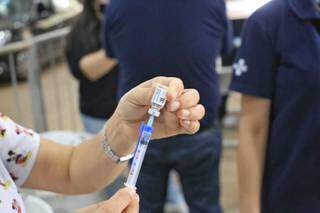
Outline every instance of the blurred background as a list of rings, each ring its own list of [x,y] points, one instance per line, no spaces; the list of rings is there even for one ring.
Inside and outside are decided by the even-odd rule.
[[[78,82],[71,76],[65,57],[66,38],[70,30],[70,26],[81,12],[83,8],[82,4],[76,0],[0,0],[0,111],[6,114],[17,122],[33,129],[57,141],[64,141],[70,144],[76,144],[89,135],[85,133],[81,122],[78,99]],[[233,42],[234,48],[233,53],[217,58],[216,68],[221,80],[221,94],[224,100],[220,110],[220,118],[222,122],[224,135],[222,163],[220,167],[221,175],[221,189],[222,205],[226,213],[237,212],[237,188],[235,156],[235,150],[237,146],[236,131],[238,114],[240,110],[240,100],[238,95],[227,91],[231,75],[233,60],[237,49],[241,44],[241,30],[247,18],[258,8],[267,2],[267,0],[226,0],[228,18],[233,22],[234,36]],[[56,212],[72,212],[74,208],[95,202],[95,197],[100,195],[93,195],[72,197],[37,191],[24,191],[27,200],[30,204],[30,208],[39,208],[48,204]]]

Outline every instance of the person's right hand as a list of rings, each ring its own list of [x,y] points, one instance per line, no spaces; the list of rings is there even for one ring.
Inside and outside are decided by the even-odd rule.
[[[127,187],[120,190],[112,197],[108,200],[82,209],[77,210],[76,213],[138,213],[139,211],[139,197],[133,189]]]
[[[194,134],[200,129],[200,120],[205,116],[205,109],[203,105],[199,104],[200,96],[198,91],[194,89],[185,89],[181,79],[173,77],[156,77],[133,88],[122,97],[113,116],[107,122],[105,135],[112,148],[118,156],[123,156],[133,151],[134,150],[139,133],[141,122],[145,122],[149,116],[148,111],[151,106],[151,100],[156,87],[160,84],[161,85],[167,87],[167,99],[166,106],[161,112],[160,117],[156,118],[153,126],[152,139],[159,139],[174,136],[180,134]]]

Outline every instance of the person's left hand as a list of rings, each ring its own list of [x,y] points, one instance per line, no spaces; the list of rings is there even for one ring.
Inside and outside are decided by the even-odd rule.
[[[106,133],[109,143],[112,143],[115,150],[125,150],[125,147],[131,147],[131,151],[134,149],[138,135],[141,122],[146,120],[149,116],[147,112],[151,104],[150,102],[156,86],[160,84],[168,87],[166,108],[161,111],[160,117],[155,119],[153,135],[153,139],[165,138],[179,134],[194,134],[199,130],[200,126],[199,120],[203,118],[205,111],[204,107],[198,103],[200,99],[199,93],[194,89],[185,89],[182,81],[177,78],[161,77],[157,77],[141,84],[131,90],[122,97],[114,114],[107,123]]]

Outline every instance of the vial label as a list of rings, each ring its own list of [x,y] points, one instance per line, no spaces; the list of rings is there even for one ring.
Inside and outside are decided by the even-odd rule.
[[[159,105],[161,108],[164,107],[164,106],[166,102],[166,97],[167,89],[163,87],[159,86],[157,86],[152,98],[151,103],[154,104]]]

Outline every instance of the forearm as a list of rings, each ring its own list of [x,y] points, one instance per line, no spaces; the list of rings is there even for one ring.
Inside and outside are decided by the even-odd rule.
[[[239,195],[240,203],[240,213],[260,213],[260,198],[262,182],[263,172],[265,153],[265,138],[263,133],[259,135],[255,135],[251,132],[246,131],[239,134],[240,139],[240,143],[237,154],[239,185],[240,197]]]
[[[24,185],[24,187],[29,188],[46,190],[66,194],[81,194],[96,191],[108,185],[125,168],[126,164],[117,164],[106,156],[103,152],[101,142],[104,136],[100,133],[94,137],[84,142],[77,147],[67,146],[55,143],[42,138],[36,162],[27,181]],[[131,153],[134,149],[135,143],[130,139],[126,138],[122,131],[114,131],[108,135],[108,142],[114,151],[121,156]],[[108,126],[114,130],[121,128],[114,119],[109,119]]]
[[[116,65],[117,61],[114,59],[108,58],[105,54],[105,50],[102,49],[98,51],[93,53],[88,54],[81,58],[79,64],[81,69],[86,76],[86,77],[92,81],[94,81],[98,79],[112,70],[112,68]]]
[[[240,197],[239,195],[240,203],[240,213],[259,213],[261,208],[260,203],[262,183],[264,170],[266,147],[268,135],[269,127],[270,101],[251,96],[244,95],[242,98],[242,111],[240,116],[239,131],[239,139],[240,141],[237,154],[238,160],[238,169],[239,185]]]

